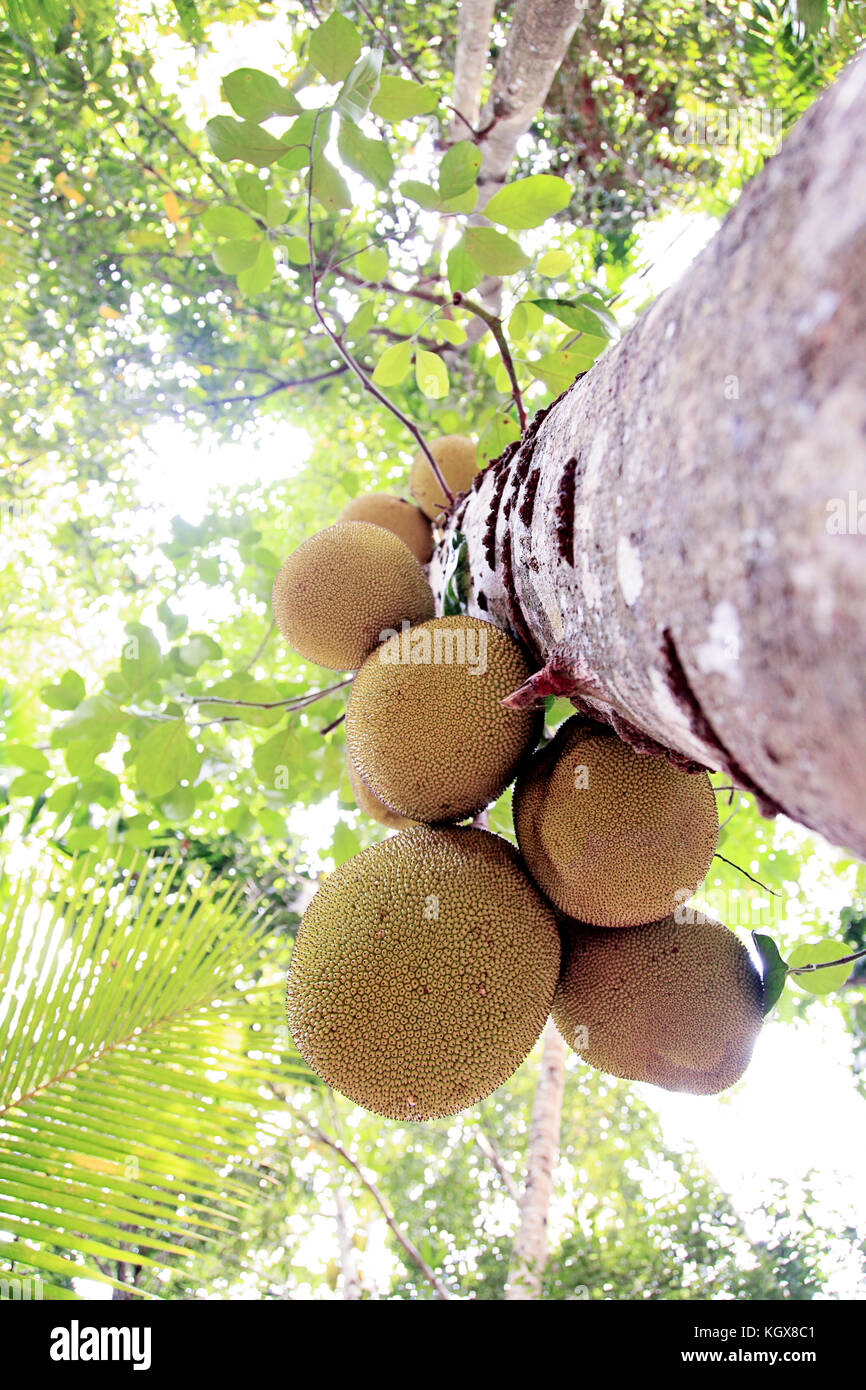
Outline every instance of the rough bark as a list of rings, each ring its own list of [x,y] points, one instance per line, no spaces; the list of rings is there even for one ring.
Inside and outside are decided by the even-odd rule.
[[[448,526],[466,534],[471,572],[469,612],[508,628],[525,642],[544,671],[535,691],[567,694],[639,746],[672,749],[756,792],[767,814],[778,809],[860,854],[866,854],[866,537],[856,527],[866,530],[866,125],[866,59],[859,59],[805,115],[778,153],[746,189],[718,234],[680,281],[528,430],[453,507]],[[854,534],[833,534],[834,500],[845,506]],[[448,533],[431,567],[431,581],[441,595],[442,563],[452,540]]]
[[[454,107],[460,114],[453,121],[448,134],[449,143],[471,138],[470,128],[478,130],[484,78],[490,47],[490,32],[495,12],[495,0],[461,0],[458,18],[456,55],[452,98]]]
[[[529,1135],[525,1186],[520,1201],[520,1220],[514,1243],[505,1294],[506,1301],[531,1300],[541,1298],[543,1273],[547,1254],[549,1205],[553,1186],[553,1175],[558,1155],[566,1047],[551,1019],[547,1025],[538,1081],[534,1097]]]

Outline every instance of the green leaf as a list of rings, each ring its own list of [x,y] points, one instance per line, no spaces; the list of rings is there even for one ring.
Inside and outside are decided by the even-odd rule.
[[[528,326],[528,318],[524,304],[519,303],[512,312],[508,320],[508,332],[513,341],[520,341],[526,337]]]
[[[279,139],[284,153],[277,161],[280,168],[298,170],[307,166],[310,161],[310,147],[315,144],[317,150],[323,148],[327,141],[330,128],[331,111],[306,110],[302,113],[283,134]]]
[[[851,954],[851,945],[843,941],[823,939],[816,942],[802,943],[795,947],[790,956],[788,966],[791,970],[801,966],[833,961]],[[812,995],[819,996],[829,994],[844,985],[852,971],[853,963],[849,962],[837,967],[829,967],[799,975],[791,975],[792,982]]]
[[[430,399],[440,399],[448,394],[449,386],[448,372],[445,365],[437,354],[418,348],[415,357],[415,375],[417,384],[423,395]]]
[[[343,177],[322,153],[317,152],[313,165],[312,176],[312,192],[317,201],[329,212],[334,212],[352,207],[351,195]]]
[[[527,361],[526,366],[534,377],[544,382],[550,389],[558,392],[563,390],[575,380],[579,373],[587,370],[592,364],[593,359],[585,354],[572,350],[566,350],[547,354],[535,360]]]
[[[211,1257],[246,1216],[260,1173],[252,1156],[271,1127],[261,1108],[262,1088],[304,1073],[290,1044],[282,1042],[271,1021],[279,1015],[281,952],[244,906],[239,886],[211,876],[200,860],[189,874],[175,856],[154,860],[122,853],[105,863],[104,832],[83,826],[65,838],[64,856],[54,855],[40,871],[0,884],[0,913],[4,922],[4,987],[0,1000],[0,1224],[11,1238],[3,1244],[4,1264],[14,1263],[16,1275],[33,1268],[69,1279],[94,1279],[146,1298],[144,1291],[102,1272],[100,1260],[166,1265],[173,1254],[195,1280],[191,1260]],[[99,843],[100,857],[65,860],[65,852],[89,840]],[[146,834],[149,815],[127,821],[131,836]],[[74,1043],[58,1021],[75,1017]],[[255,978],[252,991],[237,986]]]
[[[513,230],[524,230],[537,227],[551,216],[566,207],[570,199],[571,191],[567,182],[560,177],[548,174],[538,174],[519,180],[500,189],[485,205],[484,212],[489,219]]]
[[[256,819],[264,832],[267,839],[279,843],[286,839],[286,824],[283,816],[267,807],[263,807],[256,811]]]
[[[411,343],[406,341],[387,348],[378,362],[373,374],[373,380],[375,384],[384,387],[394,386],[402,382],[410,370],[412,363],[412,350]]]
[[[528,301],[575,331],[607,337],[615,336],[618,331],[616,321],[603,302],[590,296],[581,296],[573,300],[568,300],[553,298],[539,298]]]
[[[752,931],[752,938],[761,962],[761,972],[763,983],[763,1012],[766,1017],[772,1010],[782,993],[787,976],[788,966],[782,958],[773,939],[765,934]]]
[[[76,708],[85,697],[85,684],[79,673],[67,668],[57,684],[42,688],[41,695],[45,704],[54,709],[61,710],[70,710]]]
[[[47,800],[45,808],[61,820],[67,815],[76,802],[79,788],[77,783],[68,783],[56,787]]]
[[[448,148],[439,166],[438,184],[440,197],[445,201],[458,198],[474,186],[481,163],[481,151],[474,142],[465,139]]]
[[[536,269],[540,274],[550,277],[560,276],[570,270],[572,262],[571,257],[568,252],[560,249],[553,249],[541,255],[536,263]]]
[[[209,120],[205,128],[208,139],[215,156],[223,162],[241,160],[259,167],[268,167],[286,154],[286,145],[254,122],[238,121],[230,117],[218,116]]]
[[[346,78],[361,53],[361,39],[357,29],[348,19],[334,11],[325,22],[312,31],[309,47],[309,60],[327,82],[334,83]]]
[[[478,199],[478,187],[473,183],[465,192],[455,197],[445,200],[440,203],[439,211],[443,214],[469,214],[475,209]]]
[[[174,822],[187,822],[194,816],[196,808],[196,798],[192,787],[178,785],[159,801],[159,811],[168,820]]]
[[[289,209],[280,194],[275,189],[268,189],[264,216],[268,228],[274,228],[280,226],[286,221],[289,215]]]
[[[361,306],[346,326],[345,335],[346,342],[357,343],[364,338],[376,320],[376,309],[371,300],[367,299]],[[355,479],[356,491],[357,489],[357,479]]]
[[[236,176],[235,187],[240,199],[248,208],[259,216],[264,217],[267,209],[268,184],[256,175],[247,173]],[[228,235],[234,234],[229,231]]]
[[[447,254],[447,274],[452,292],[465,292],[475,287],[482,279],[484,273],[468,251],[465,233]]]
[[[226,206],[209,208],[202,216],[202,222],[207,231],[214,236],[236,240],[249,238],[258,232],[258,226],[254,219],[240,209]],[[248,176],[262,191],[262,213],[266,206],[266,195],[265,186],[253,176]]]
[[[253,756],[253,767],[262,785],[269,790],[290,790],[289,781],[290,770],[294,769],[298,756],[297,737],[294,729],[290,726],[285,726],[255,749]]]
[[[480,226],[466,228],[465,237],[467,250],[474,260],[483,267],[485,273],[499,276],[512,274],[526,266],[530,259],[516,241],[492,228]]]
[[[378,246],[367,248],[359,253],[354,259],[355,266],[359,275],[364,279],[372,283],[378,283],[387,275],[389,264],[387,252],[384,248]]]
[[[50,782],[49,776],[44,773],[32,771],[34,772],[24,772],[14,779],[8,787],[9,797],[26,797],[31,798],[36,797],[46,790]]]
[[[30,772],[46,772],[49,768],[49,763],[43,752],[37,749],[19,744],[9,744],[0,750],[0,763],[19,767]]]
[[[115,736],[129,720],[129,716],[121,706],[107,695],[99,694],[85,699],[68,718],[53,731],[52,740],[55,746],[63,747],[77,740],[111,741],[105,746],[110,746]]]
[[[394,161],[388,146],[384,141],[367,136],[354,125],[348,122],[341,122],[338,137],[338,150],[341,158],[346,165],[369,180],[376,188],[383,190],[387,188],[394,172]]]
[[[459,324],[449,319],[441,318],[435,322],[434,331],[437,336],[452,345],[457,346],[465,343],[467,335],[465,329]]]
[[[196,777],[201,765],[201,757],[189,737],[184,719],[178,719],[159,723],[148,731],[137,750],[136,757],[136,770],[140,789],[146,795],[153,798],[161,797],[170,791],[183,779],[191,781]]]
[[[120,662],[121,674],[128,690],[134,693],[144,688],[155,676],[162,664],[162,652],[155,634],[147,627],[140,624],[128,624]]]
[[[298,236],[292,236],[286,243],[286,251],[289,261],[295,265],[308,265],[310,261],[310,254],[308,241],[306,237]]]
[[[335,102],[337,112],[352,122],[360,122],[369,110],[371,102],[379,86],[383,54],[381,50],[372,50],[363,55],[355,64],[346,78]]]
[[[417,180],[406,180],[399,185],[400,191],[404,197],[414,202],[427,211],[435,211],[439,209],[441,201],[438,192],[429,185]]]
[[[237,68],[222,79],[222,93],[237,115],[244,119],[258,123],[273,115],[295,115],[302,109],[294,95],[271,75],[253,68]]]
[[[235,240],[220,243],[216,245],[213,251],[214,260],[219,269],[226,274],[233,275],[253,265],[257,258],[260,243],[256,241],[244,240]]]
[[[207,634],[192,634],[189,639],[177,649],[178,658],[181,664],[190,671],[195,671],[208,660],[218,659],[222,654],[219,644]]]
[[[244,296],[248,296],[260,293],[269,285],[273,277],[275,270],[274,250],[268,242],[260,242],[258,248],[258,253],[253,264],[239,273],[237,277],[238,288]]]
[[[478,445],[478,458],[480,464],[485,464],[498,457],[509,444],[520,438],[521,431],[517,421],[507,412],[496,411],[480,434]]]
[[[381,79],[379,89],[370,105],[372,113],[389,122],[398,122],[405,119],[431,114],[438,106],[437,98],[431,90],[413,81],[386,73]]]
[[[358,853],[361,847],[357,834],[345,821],[339,820],[335,825],[331,850],[331,854],[337,867]]]

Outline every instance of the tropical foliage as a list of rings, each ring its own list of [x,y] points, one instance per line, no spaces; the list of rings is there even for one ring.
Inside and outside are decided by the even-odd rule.
[[[0,948],[0,1221],[2,1269],[42,1279],[46,1296],[75,1297],[84,1276],[127,1296],[290,1296],[347,1290],[409,1297],[459,1296],[502,1297],[536,1060],[475,1114],[417,1131],[367,1118],[314,1085],[282,1028],[281,990],[293,929],[317,878],[379,836],[356,810],[344,773],[344,683],[285,652],[269,622],[269,588],[283,555],[363,489],[403,490],[413,434],[470,430],[491,459],[602,350],[642,300],[640,221],[672,207],[722,212],[771,146],[678,140],[676,126],[709,105],[779,109],[786,128],[863,38],[855,6],[749,6],[732,6],[592,5],[514,173],[475,222],[479,149],[471,137],[445,142],[454,46],[450,6],[340,6],[318,24],[310,6],[194,5],[89,6],[15,2],[0,44],[0,334],[8,352],[0,387],[4,469],[0,478],[0,818],[4,931]],[[666,1145],[654,1113],[629,1088],[570,1071],[548,1297],[810,1297],[833,1272],[833,1254],[782,1201],[765,1235],[756,1241],[694,1156]],[[804,938],[863,947],[864,867],[787,826],[774,828],[716,778],[726,823],[706,899],[736,925],[769,930],[787,958]],[[792,986],[777,1006],[780,1028],[815,1010],[838,1009],[864,1052],[862,973],[828,1004]],[[231,66],[230,48],[264,17],[272,26],[261,67]],[[478,299],[487,274],[504,281],[498,312]],[[511,834],[508,798],[491,810],[491,827]]]

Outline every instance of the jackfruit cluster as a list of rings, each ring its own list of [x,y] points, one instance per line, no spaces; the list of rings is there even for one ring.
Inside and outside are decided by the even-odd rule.
[[[385,493],[356,498],[333,525],[307,541],[285,562],[274,585],[274,614],[287,640],[310,661],[355,673],[346,710],[346,772],[360,811],[395,834],[348,861],[326,878],[304,917],[291,958],[287,998],[289,1024],[299,1051],[316,1073],[346,1097],[385,1117],[421,1121],[453,1114],[486,1096],[508,1079],[540,1035],[549,1012],[569,1044],[591,1065],[618,1076],[705,1095],[732,1085],[746,1067],[762,1016],[762,981],[737,937],[717,923],[677,922],[677,912],[700,885],[714,856],[718,827],[714,791],[705,773],[685,773],[661,757],[640,757],[605,726],[575,715],[533,756],[544,723],[541,708],[506,709],[501,702],[533,673],[522,648],[501,628],[467,615],[433,616],[433,596],[422,567],[433,551],[432,526],[446,501],[424,455],[413,460],[410,487],[418,507]],[[477,468],[473,443],[448,435],[431,446],[454,495],[468,488]],[[497,835],[457,823],[475,817],[515,780],[513,806],[517,850]]]
[[[452,1115],[486,1097],[508,1079],[538,1040],[550,1010],[559,973],[560,943],[553,910],[530,881],[512,847],[496,835],[471,827],[437,828],[422,826],[389,837],[346,862],[325,880],[303,918],[292,954],[287,991],[287,1021],[300,1054],[321,1078],[347,1098],[373,1112],[397,1120],[425,1121]]]

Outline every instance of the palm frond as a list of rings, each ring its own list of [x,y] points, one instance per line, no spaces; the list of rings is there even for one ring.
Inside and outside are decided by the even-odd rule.
[[[5,886],[8,913],[0,948],[0,1029],[5,1037],[0,1068],[0,1263],[25,1276],[40,1275],[45,1297],[75,1297],[69,1281],[82,1276],[122,1288],[133,1287],[118,1272],[134,1266],[156,1270],[213,1250],[254,1203],[262,1175],[255,1170],[255,1153],[278,1133],[272,1087],[294,1077],[310,1079],[283,1027],[282,1002],[286,945],[241,905],[241,890],[208,875],[192,881],[178,869],[143,861],[126,870],[86,857],[61,870],[36,870],[21,882]]]

